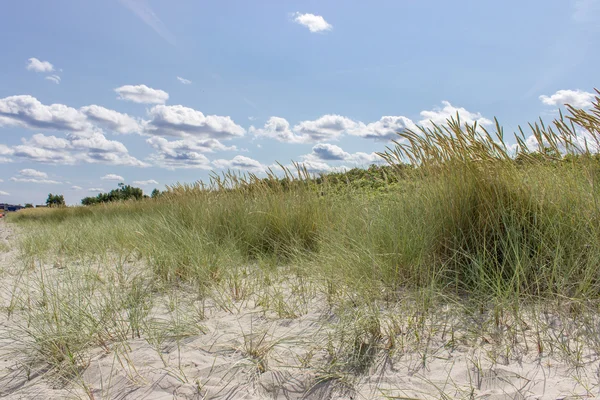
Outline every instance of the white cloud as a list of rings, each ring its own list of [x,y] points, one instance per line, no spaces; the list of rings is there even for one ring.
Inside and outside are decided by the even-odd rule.
[[[346,117],[338,115],[325,115],[313,121],[303,121],[294,126],[293,130],[297,134],[301,136],[310,138],[311,141],[332,140],[337,139],[346,131],[356,128],[357,123]]]
[[[398,138],[397,132],[401,132],[407,129],[415,130],[417,127],[411,119],[403,116],[384,116],[378,121],[366,124],[359,122],[357,126],[349,131],[349,134],[365,138],[386,141]]]
[[[188,85],[192,83],[192,81],[178,76],[177,79],[177,80],[183,84]]]
[[[308,28],[312,33],[332,30],[333,26],[326,21],[322,16],[309,13],[301,14],[298,12],[293,15],[295,16],[294,21]]]
[[[39,178],[48,178],[48,177],[47,173],[33,169],[24,169],[19,171],[19,175],[24,176],[22,177]]]
[[[384,116],[378,121],[367,124],[360,122],[356,122],[346,117],[338,115],[324,115],[316,120],[302,121],[291,129],[287,120],[279,117],[271,117],[262,129],[258,129],[251,125],[249,132],[257,137],[265,137],[288,143],[308,143],[329,140],[336,140],[344,134],[348,134],[376,140],[390,140],[396,138],[396,132],[409,128],[415,129],[416,125],[407,117],[399,116]]]
[[[69,189],[74,190],[82,190],[83,188],[79,186],[75,186],[77,185],[73,186]]]
[[[133,184],[142,186],[151,185],[158,185],[159,183],[158,181],[151,179],[149,180],[147,180],[133,181]]]
[[[162,90],[154,89],[142,84],[143,85],[126,85],[116,88],[115,90],[119,95],[118,99],[131,101],[136,103],[153,104],[163,104],[167,101],[169,97],[168,93]]]
[[[88,191],[93,192],[104,192],[104,189],[100,188],[89,188]]]
[[[211,153],[215,151],[223,151],[228,150],[233,151],[237,150],[236,146],[229,147],[224,145],[219,141],[215,139],[205,139],[185,138],[181,140],[169,141],[164,138],[155,136],[146,140],[147,143],[156,150],[161,155],[168,158],[179,158],[186,155],[184,154],[197,152],[202,153]]]
[[[271,117],[267,122],[262,129],[258,129],[253,126],[249,127],[249,132],[256,137],[263,137],[275,139],[281,142],[290,143],[305,143],[310,141],[310,137],[297,135],[291,131],[289,122],[286,119],[278,117]]]
[[[145,123],[145,133],[160,136],[191,136],[221,139],[226,139],[243,136],[245,133],[245,129],[238,125],[228,116],[205,115],[201,112],[181,105],[168,106],[162,105],[158,105],[153,107],[148,113],[151,119]]]
[[[545,105],[560,106],[567,104],[577,108],[587,108],[592,106],[592,103],[595,98],[594,93],[587,92],[580,90],[559,90],[550,96],[542,95],[538,97]]]
[[[359,152],[351,154],[345,151],[338,146],[327,143],[319,143],[312,148],[312,153],[301,157],[306,162],[312,163],[311,168],[315,169],[316,166],[325,161],[340,161],[347,162],[358,165],[367,165],[377,163],[382,163],[385,161],[375,153],[369,153]],[[321,166],[319,167],[323,168],[325,167]]]
[[[24,169],[20,170],[18,176],[9,179],[14,182],[28,183],[51,184],[60,184],[61,182],[49,179],[47,174],[41,171],[38,171],[34,169]]]
[[[27,178],[13,177],[9,179],[14,182],[28,183],[49,184],[60,184],[62,183],[54,180],[45,179],[29,178]]]
[[[108,174],[104,176],[99,179],[103,180],[118,181],[123,182],[124,180],[125,179],[121,176],[114,174]]]
[[[177,153],[173,155],[162,153],[153,154],[147,159],[154,164],[161,167],[172,170],[181,168],[184,169],[193,169],[193,168],[210,170],[211,168],[209,159],[204,154],[190,151],[190,152]]]
[[[57,84],[60,84],[61,80],[60,76],[56,75],[50,75],[45,77],[46,80],[49,80]]]
[[[93,128],[84,114],[74,108],[61,104],[44,105],[34,97],[29,95],[17,95],[0,99],[0,126],[5,125],[16,125],[33,129],[49,129],[63,131],[80,131],[89,130]]]
[[[446,101],[442,101],[443,107],[432,110],[421,111],[420,115],[424,118],[418,122],[421,126],[430,127],[432,122],[438,125],[445,125],[450,118],[456,118],[458,112],[462,124],[466,123],[471,124],[476,122],[480,125],[488,125],[492,124],[492,121],[484,117],[479,113],[474,113],[469,111],[464,108],[460,107],[459,108],[452,106],[450,102]]]
[[[14,150],[7,146],[3,144],[0,144],[0,156],[8,156],[14,154]]]
[[[90,120],[103,126],[112,131],[123,134],[133,133],[141,131],[140,123],[134,118],[128,115],[96,105],[81,107],[80,111]]]
[[[338,146],[331,144],[325,143],[321,143],[316,145],[312,149],[313,153],[316,158],[323,160],[347,160],[351,155]]]
[[[9,193],[4,191],[0,191],[0,195],[3,196],[8,196],[11,194]]]
[[[237,155],[233,159],[229,160],[222,159],[214,160],[213,163],[217,168],[224,169],[235,169],[244,170],[257,173],[265,171],[266,167],[258,161],[248,157]]]
[[[125,146],[120,142],[108,140],[102,133],[97,131],[88,133],[70,133],[66,139],[40,134],[35,134],[29,139],[22,139],[23,144],[13,147],[14,156],[32,161],[51,164],[73,165],[79,162],[90,163],[101,163],[111,165],[119,165],[144,167],[149,165],[129,155]]]
[[[53,66],[50,62],[46,61],[42,61],[36,58],[30,58],[28,59],[28,63],[25,69],[37,72],[50,72],[54,71],[54,67]]]

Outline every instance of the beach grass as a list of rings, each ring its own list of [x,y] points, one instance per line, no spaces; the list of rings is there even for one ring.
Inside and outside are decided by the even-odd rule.
[[[302,364],[320,372],[316,383],[334,380],[350,387],[354,379],[375,366],[383,358],[406,352],[422,354],[412,367],[425,368],[431,344],[441,337],[446,348],[486,340],[495,344],[488,355],[495,360],[512,359],[523,350],[540,354],[559,353],[577,366],[591,347],[599,350],[597,316],[600,297],[600,159],[597,154],[600,131],[600,99],[588,111],[571,108],[551,124],[535,123],[516,134],[516,145],[509,145],[499,124],[486,129],[454,119],[442,126],[434,125],[400,133],[396,142],[380,155],[387,165],[316,177],[301,167],[269,172],[266,177],[230,173],[212,176],[211,182],[173,185],[158,198],[79,207],[23,210],[7,218],[22,231],[7,310],[17,322],[11,330],[26,367],[51,371],[75,383],[80,381],[91,348],[115,351],[130,339],[145,338],[157,348],[165,341],[201,334],[207,305],[232,313],[250,303],[282,319],[305,316],[318,298],[335,318],[319,351],[302,356]],[[269,368],[268,356],[280,342],[268,340],[268,331],[245,336],[240,349],[255,365],[259,376]],[[572,340],[562,341],[554,335],[551,320],[558,319]]]

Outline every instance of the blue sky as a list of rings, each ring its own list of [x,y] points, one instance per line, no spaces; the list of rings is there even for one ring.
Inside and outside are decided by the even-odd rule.
[[[377,160],[373,152],[383,150],[396,131],[433,121],[441,122],[458,111],[464,120],[487,124],[497,116],[508,132],[541,116],[549,121],[564,102],[589,107],[599,64],[600,0],[484,1],[241,1],[218,2],[139,0],[75,1],[3,1],[0,14],[0,34],[4,37],[0,73],[0,202],[43,203],[48,193],[62,193],[70,204],[78,204],[81,198],[114,188],[121,180],[141,187],[147,192],[177,182],[191,182],[209,177],[210,171],[236,170],[258,172],[278,161],[286,165],[298,160],[315,172],[344,167],[365,166]]]

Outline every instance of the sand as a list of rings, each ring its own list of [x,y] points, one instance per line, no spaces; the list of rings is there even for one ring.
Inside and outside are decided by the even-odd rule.
[[[0,320],[0,396],[9,399],[87,398],[102,399],[438,399],[442,398],[505,399],[579,399],[600,398],[599,358],[593,350],[579,339],[565,336],[566,321],[550,322],[547,327],[547,334],[580,350],[577,363],[558,352],[540,352],[526,331],[521,342],[515,342],[508,355],[504,356],[505,343],[485,334],[469,341],[459,335],[461,320],[456,320],[457,336],[451,343],[443,329],[431,329],[427,341],[411,339],[410,322],[398,329],[399,337],[405,336],[406,341],[394,351],[382,350],[373,355],[365,370],[344,374],[343,370],[328,367],[340,321],[327,305],[325,299],[314,296],[302,315],[283,319],[270,311],[266,311],[252,300],[234,302],[228,311],[214,302],[207,302],[203,318],[196,324],[197,331],[177,338],[168,338],[159,344],[141,337],[105,348],[91,348],[79,382],[63,382],[41,364],[28,375],[16,350],[20,345],[9,333],[19,319],[14,315],[8,318],[6,309],[11,297],[10,291],[19,278],[16,266],[19,262],[14,247],[18,239],[15,228],[0,220],[0,241],[10,246],[11,251],[0,253],[0,282],[2,307]],[[151,310],[154,320],[169,324],[172,320],[164,300]],[[52,268],[58,275],[67,266]],[[397,317],[401,310],[388,310]],[[436,317],[427,323],[436,325]]]

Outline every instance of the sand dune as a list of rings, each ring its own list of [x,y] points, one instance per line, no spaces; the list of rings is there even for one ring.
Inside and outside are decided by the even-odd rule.
[[[472,327],[461,329],[459,321],[455,321],[456,336],[451,343],[441,327],[442,319],[430,318],[431,334],[425,341],[409,340],[408,328],[400,327],[398,341],[404,335],[405,344],[392,351],[384,345],[371,355],[364,370],[344,373],[343,363],[331,364],[332,347],[336,346],[339,319],[327,306],[324,298],[314,296],[301,316],[285,319],[262,307],[254,300],[233,302],[233,308],[226,310],[210,299],[205,305],[203,319],[199,319],[193,330],[157,340],[147,337],[135,338],[103,348],[90,348],[79,377],[69,382],[60,379],[42,363],[25,369],[27,360],[17,351],[20,344],[11,332],[20,322],[18,310],[8,316],[12,290],[28,277],[19,273],[14,228],[2,221],[0,225],[0,240],[12,249],[0,254],[3,310],[0,316],[0,396],[10,399],[83,398],[108,399],[431,399],[447,398],[506,399],[578,399],[599,397],[599,358],[586,344],[562,335],[567,322],[550,323],[548,334],[579,350],[579,366],[556,351],[547,353],[536,351],[533,332],[524,332],[522,340],[514,343],[506,358],[506,343],[485,334],[472,341],[466,331],[472,332]],[[165,298],[155,302],[149,317],[154,324],[173,324],[173,316],[168,307],[169,299]],[[58,274],[70,266],[47,266]]]

